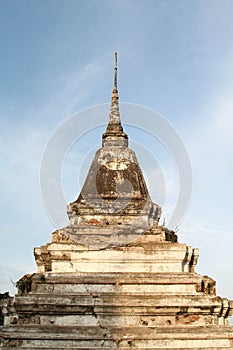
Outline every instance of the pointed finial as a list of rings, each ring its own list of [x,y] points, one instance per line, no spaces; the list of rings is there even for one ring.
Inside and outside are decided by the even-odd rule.
[[[114,89],[118,90],[117,89],[117,52],[115,52],[115,56],[114,71]]]
[[[117,82],[117,52],[115,52],[115,56],[114,69],[114,85],[112,93],[112,101],[114,100],[118,100],[119,96],[118,98]]]

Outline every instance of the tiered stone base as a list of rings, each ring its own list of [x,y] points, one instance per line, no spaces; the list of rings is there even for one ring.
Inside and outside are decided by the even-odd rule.
[[[120,349],[174,349],[191,349],[195,350],[208,349],[214,350],[233,349],[233,328],[229,326],[232,312],[232,302],[227,299],[216,296],[215,289],[215,281],[206,276],[201,276],[194,272],[199,251],[183,244],[161,241],[164,236],[158,232],[150,233],[123,247],[117,246],[101,249],[92,248],[65,241],[53,242],[34,250],[39,272],[23,279],[19,285],[19,293],[4,309],[5,323],[0,332],[0,348],[6,350],[13,349],[84,349]]]
[[[31,292],[16,295],[14,304],[15,312],[6,317],[6,324],[1,331],[1,349],[8,350],[13,348],[22,349],[110,349],[191,349],[195,350],[208,349],[233,349],[233,328],[222,324],[229,323],[230,307],[229,301],[215,296],[215,284],[212,279],[193,273],[180,273],[77,273],[57,273],[35,274],[32,278]]]
[[[19,349],[23,350],[34,349],[40,350],[49,349],[55,349],[60,350],[64,349],[75,350],[99,350],[103,349],[114,350],[127,350],[132,349],[155,350],[182,350],[186,349],[201,350],[224,350],[233,348],[233,342],[232,329],[229,327],[218,326],[212,327],[169,327],[171,328],[163,327],[123,327],[108,329],[102,329],[98,327],[58,326],[27,326],[27,333],[25,334],[25,327],[15,327],[5,328],[5,333],[8,339],[3,347],[6,350]]]

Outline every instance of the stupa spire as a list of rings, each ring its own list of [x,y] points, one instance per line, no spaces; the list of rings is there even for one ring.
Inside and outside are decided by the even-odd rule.
[[[115,56],[114,69],[114,85],[113,92],[117,92],[118,94],[117,87],[117,52],[115,52]]]
[[[117,52],[115,52],[114,69],[114,81],[112,93],[111,104],[110,110],[109,119],[105,134],[103,134],[103,145],[107,144],[105,143],[109,140],[110,136],[112,141],[114,136],[115,140],[114,144],[116,144],[116,142],[121,141],[118,139],[124,137],[124,141],[128,139],[128,136],[123,132],[123,128],[121,124],[120,114],[119,109],[119,101],[118,103],[119,98],[117,86]],[[127,141],[122,142],[126,145],[127,145]]]

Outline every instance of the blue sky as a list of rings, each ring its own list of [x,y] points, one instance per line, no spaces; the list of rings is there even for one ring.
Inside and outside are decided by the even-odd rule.
[[[1,168],[0,180],[1,192],[1,251],[0,255],[1,291],[14,290],[10,281],[15,281],[25,273],[36,271],[32,248],[50,241],[52,233],[55,229],[45,211],[41,198],[39,177],[41,160],[47,144],[56,129],[73,114],[95,105],[109,102],[112,88],[113,52],[119,51],[119,89],[121,101],[138,104],[157,111],[171,123],[183,140],[191,160],[193,172],[193,185],[192,198],[187,215],[179,227],[179,241],[200,248],[200,257],[197,272],[210,276],[217,280],[217,293],[233,299],[233,256],[232,252],[233,240],[232,218],[233,204],[232,182],[233,122],[233,2],[229,0],[146,1],[132,0],[89,0],[85,1],[59,0],[36,1],[32,0],[0,0],[0,126]],[[77,175],[85,155],[100,144],[101,127],[75,145],[65,159],[63,169],[63,184],[67,202],[75,199],[79,191]],[[127,128],[131,138],[136,142],[138,137],[158,159],[163,170],[169,198],[163,212],[170,214],[178,185],[175,169],[160,145],[147,141],[145,136],[141,136],[132,128]],[[146,175],[146,164],[140,158]],[[153,179],[153,170],[148,167],[151,175]]]

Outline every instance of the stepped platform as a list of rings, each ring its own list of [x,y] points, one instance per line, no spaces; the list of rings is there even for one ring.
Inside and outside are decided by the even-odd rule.
[[[71,349],[84,350],[91,349],[120,349],[118,350],[131,349],[171,349],[175,350],[194,349],[194,350],[207,349],[217,350],[233,348],[233,336],[231,327],[218,326],[210,327],[177,327],[173,326],[167,327],[150,327],[146,326],[136,327],[114,327],[110,329],[98,326],[94,327],[90,326],[83,327],[79,326],[69,326],[64,327],[60,326],[27,326],[27,335],[25,335],[25,327],[20,327],[12,325],[4,328],[4,332],[1,335],[2,339],[7,338],[3,349],[8,350],[16,347],[20,349]]]
[[[233,329],[230,325],[230,318],[233,313],[233,302],[216,295],[215,281],[207,276],[201,276],[195,272],[199,254],[198,249],[177,242],[177,233],[159,224],[161,208],[152,202],[141,170],[135,154],[128,146],[128,137],[123,131],[119,113],[116,68],[115,62],[114,86],[108,126],[102,137],[102,148],[96,152],[85,182],[77,200],[69,204],[67,213],[71,222],[68,226],[53,232],[51,242],[33,249],[39,272],[29,275],[25,275],[17,282],[18,292],[14,298],[6,296],[0,302],[1,316],[4,320],[4,325],[0,327],[0,349],[5,350],[19,349],[56,350],[68,349],[73,350],[127,350],[131,349],[156,350],[233,350]]]
[[[21,349],[120,349],[200,349],[233,349],[233,334],[232,329],[229,325],[233,306],[231,301],[216,296],[215,281],[207,276],[202,276],[194,272],[146,273],[142,272],[134,273],[118,272],[113,273],[105,272],[99,273],[79,272],[67,273],[48,272],[32,274],[27,292],[21,288],[15,298],[8,301],[5,310],[5,324],[0,331],[0,348],[6,350],[14,348]]]

